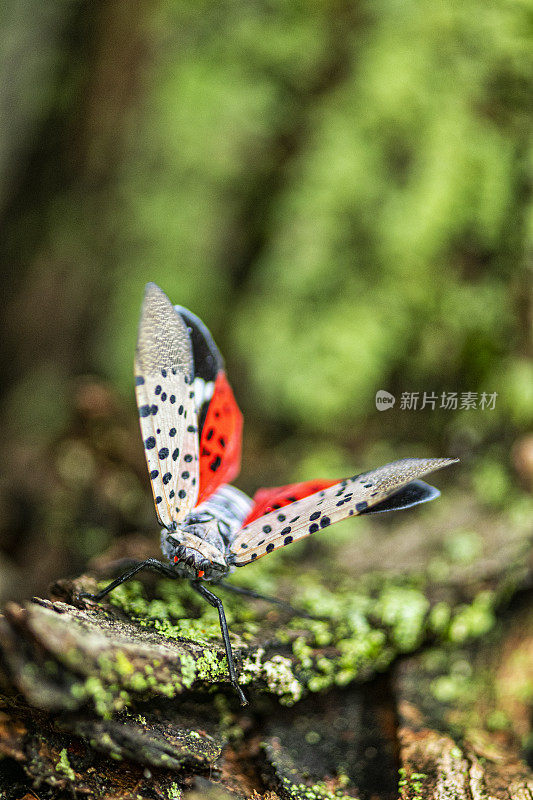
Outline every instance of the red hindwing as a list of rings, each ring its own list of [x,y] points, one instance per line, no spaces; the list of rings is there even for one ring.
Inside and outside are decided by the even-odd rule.
[[[221,370],[217,376],[212,398],[209,405],[200,440],[200,487],[197,504],[201,503],[214,493],[221,484],[230,483],[240,471],[243,418],[225,374]]]
[[[254,505],[250,513],[244,522],[243,527],[258,518],[274,510],[276,510],[331,486],[338,482],[335,480],[311,480],[311,481],[296,483],[280,487],[264,488],[260,488],[253,497]]]

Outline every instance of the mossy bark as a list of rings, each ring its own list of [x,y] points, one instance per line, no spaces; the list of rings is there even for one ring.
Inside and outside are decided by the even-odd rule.
[[[420,522],[401,521],[386,534],[364,529],[356,545],[340,540],[327,551],[332,573],[325,576],[315,569],[325,538],[300,551],[297,570],[289,554],[278,560],[272,573],[268,560],[232,576],[236,582],[254,581],[323,619],[310,619],[215,589],[225,601],[240,678],[252,704],[241,710],[229,683],[215,610],[205,606],[185,582],[148,578],[122,586],[102,605],[80,598],[80,592],[96,588],[91,576],[54,585],[50,600],[37,598],[23,606],[8,603],[1,624],[0,676],[3,698],[0,734],[4,779],[20,787],[42,786],[49,797],[59,797],[67,787],[81,795],[115,797],[175,797],[185,792],[230,792],[242,797],[273,792],[282,797],[315,800],[336,796],[392,798],[528,798],[533,782],[527,761],[531,672],[527,660],[533,632],[533,620],[512,596],[525,597],[530,579],[528,528],[492,514],[490,524],[482,511],[454,512],[444,506],[421,531]],[[139,556],[150,547],[139,539]]]
[[[472,642],[466,647],[458,649],[436,648],[404,661],[395,672],[393,689],[399,721],[400,787],[402,800],[416,800],[420,798],[482,800],[493,798],[530,798],[533,793],[533,781],[530,725],[531,721],[531,688],[533,640],[533,615],[531,611],[531,596],[529,592],[516,601],[504,624],[499,624],[485,641]]]

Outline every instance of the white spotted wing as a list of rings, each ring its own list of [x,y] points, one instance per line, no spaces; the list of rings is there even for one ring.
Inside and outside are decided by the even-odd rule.
[[[242,566],[274,550],[322,530],[343,519],[364,513],[398,493],[406,486],[426,474],[453,463],[455,459],[408,459],[400,460],[363,474],[348,478],[336,484],[255,519],[238,532],[230,548],[235,566]],[[438,494],[435,489],[433,494],[429,491],[424,499],[431,499]]]
[[[195,505],[198,494],[199,475],[198,454],[198,425],[193,386],[194,368],[191,343],[186,324],[175,310],[166,295],[153,282],[146,285],[141,314],[135,358],[135,374],[136,394],[142,437],[157,515],[161,525],[171,530]]]

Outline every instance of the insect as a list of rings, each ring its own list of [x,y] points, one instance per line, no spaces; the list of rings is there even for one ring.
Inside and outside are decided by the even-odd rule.
[[[152,569],[167,577],[189,579],[193,588],[218,611],[230,679],[243,706],[247,701],[238,680],[222,601],[205,585],[208,581],[240,593],[278,603],[282,602],[226,583],[222,579],[236,567],[246,566],[259,558],[303,538],[320,532],[334,523],[351,516],[402,509],[435,499],[440,492],[419,479],[426,474],[453,463],[455,459],[404,459],[338,482],[318,480],[259,490],[252,499],[230,484],[240,471],[242,416],[226,377],[223,359],[208,329],[200,319],[182,306],[174,306],[157,284],[148,283],[143,300],[135,358],[135,388],[142,436],[158,522],[161,527],[161,546],[166,562],[152,558],[139,562],[95,595],[82,595],[98,601],[142,569]]]

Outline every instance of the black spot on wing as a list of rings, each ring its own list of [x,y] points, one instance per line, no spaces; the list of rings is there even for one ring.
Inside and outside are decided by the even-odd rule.
[[[217,455],[215,459],[213,460],[209,466],[210,470],[214,472],[216,472],[219,468],[221,464],[221,460],[220,456]]]

